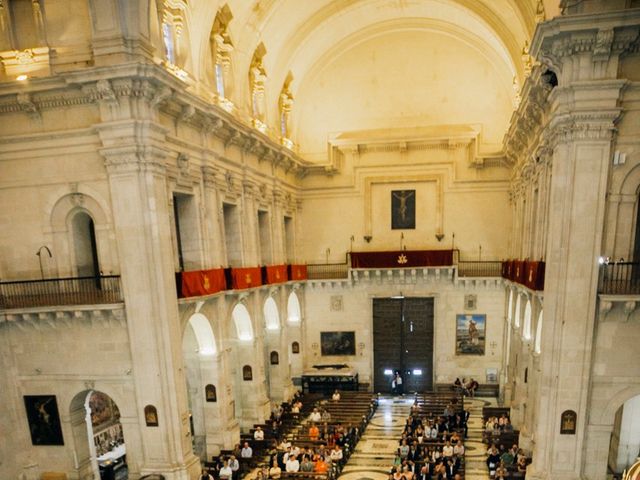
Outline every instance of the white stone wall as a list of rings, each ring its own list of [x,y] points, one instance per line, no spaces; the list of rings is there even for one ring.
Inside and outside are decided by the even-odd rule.
[[[373,281],[356,283],[350,281],[336,282],[309,281],[305,289],[305,322],[304,343],[306,347],[305,369],[317,363],[346,363],[358,370],[360,382],[373,384],[372,377],[373,360],[372,299],[376,297],[384,298],[402,293],[407,297],[434,297],[434,383],[452,383],[456,377],[474,377],[481,383],[485,383],[486,368],[501,368],[502,356],[502,340],[504,321],[504,292],[501,280],[491,279],[486,286],[481,279],[477,284],[445,279],[426,281],[419,280],[415,283],[399,281],[396,275],[396,281],[377,284]],[[464,309],[464,298],[466,294],[477,294],[477,309],[472,312],[487,315],[485,356],[460,356],[455,354],[455,336],[456,314],[472,313]],[[320,331],[356,331],[356,344],[364,343],[364,348],[357,347],[355,356],[336,357],[322,357],[320,350]],[[342,297],[342,310],[332,310],[332,297]],[[317,349],[311,348],[314,344],[318,345]]]

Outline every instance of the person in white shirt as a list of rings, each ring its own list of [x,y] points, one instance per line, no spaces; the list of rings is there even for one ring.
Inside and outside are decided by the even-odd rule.
[[[229,465],[228,461],[225,461],[222,467],[219,472],[219,476],[220,480],[231,480],[233,471]]]
[[[454,447],[454,455],[461,457],[464,455],[465,450],[464,446],[461,441],[458,441],[456,445]]]
[[[296,455],[291,455],[288,459],[286,463],[286,472],[298,472],[300,468],[300,466],[299,462],[295,456]]]
[[[339,445],[336,444],[333,450],[331,451],[330,456],[332,462],[339,462],[343,457],[343,453]]]
[[[257,440],[264,440],[264,432],[261,428],[260,426],[257,426],[255,431],[254,432],[254,439]]]
[[[335,401],[339,401],[341,399],[341,395],[339,391],[337,390],[335,390],[332,396],[332,400]]]
[[[243,449],[242,447],[241,454],[241,458],[251,458],[253,453],[252,449],[249,445],[248,442],[244,442]]]
[[[314,409],[310,415],[309,418],[309,420],[316,423],[320,423],[322,420],[321,414],[317,408],[314,408]]]
[[[448,440],[442,450],[443,456],[448,459],[452,457],[454,452],[454,448],[451,445],[449,441]]]
[[[240,467],[239,462],[234,455],[231,455],[229,461],[229,465],[235,477]]]

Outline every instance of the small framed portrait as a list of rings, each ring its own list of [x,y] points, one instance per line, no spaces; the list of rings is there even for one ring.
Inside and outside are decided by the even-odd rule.
[[[49,445],[64,445],[62,432],[56,398],[54,395],[28,395],[24,397],[25,408],[31,436],[32,444],[40,446]]]
[[[159,425],[158,418],[157,410],[155,406],[151,405],[144,406],[144,414],[146,426],[151,427],[156,427]]]
[[[273,365],[278,365],[279,363],[279,355],[277,351],[272,351],[270,354],[270,364]]]
[[[295,354],[299,354],[300,352],[300,346],[299,342],[295,341],[293,342],[292,343],[292,353]]]
[[[567,434],[576,434],[577,413],[572,410],[565,410],[561,415],[561,425],[560,434],[564,435]]]
[[[242,370],[243,376],[243,380],[246,381],[251,381],[253,378],[252,371],[252,367],[248,365],[244,365]]]
[[[217,402],[217,395],[216,388],[213,384],[209,384],[205,386],[205,396],[206,402]]]

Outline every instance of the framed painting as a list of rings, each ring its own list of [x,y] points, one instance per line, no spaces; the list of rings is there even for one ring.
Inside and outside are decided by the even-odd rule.
[[[217,394],[216,387],[212,384],[207,384],[205,387],[205,397],[207,402],[217,402]]]
[[[458,314],[456,317],[456,355],[485,355],[486,328],[486,314]]]
[[[355,355],[355,334],[354,330],[349,332],[321,332],[321,355],[326,356],[344,356]]]
[[[393,190],[391,193],[391,229],[415,229],[416,197],[416,190]]]
[[[48,445],[64,445],[62,432],[56,398],[54,395],[28,395],[24,397],[25,408],[31,436],[32,444],[41,446]]]
[[[145,422],[147,427],[157,427],[159,424],[158,419],[158,415],[156,407],[152,405],[148,405],[144,407],[144,412]]]

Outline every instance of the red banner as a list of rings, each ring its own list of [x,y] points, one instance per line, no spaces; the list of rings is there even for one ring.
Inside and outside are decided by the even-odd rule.
[[[288,281],[287,269],[287,265],[279,265],[275,266],[266,266],[266,283],[269,284],[278,283],[282,283]]]
[[[507,260],[502,263],[502,277],[525,286],[533,290],[543,290],[545,277],[545,262],[541,261],[531,261]]]
[[[231,272],[232,278],[232,289],[243,289],[260,286],[262,285],[261,272],[261,267],[253,267],[251,268],[232,268]]]
[[[210,270],[205,270],[186,272],[182,272],[181,277],[181,297],[189,297],[213,294],[226,289],[227,287],[224,273],[224,269],[212,269]]]
[[[307,265],[289,265],[290,273],[289,280],[304,280],[308,278],[307,273]]]
[[[391,268],[414,267],[426,267],[449,266],[453,264],[453,250],[429,250],[415,251],[401,250],[403,251],[351,252],[351,264],[352,268]]]

